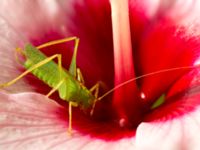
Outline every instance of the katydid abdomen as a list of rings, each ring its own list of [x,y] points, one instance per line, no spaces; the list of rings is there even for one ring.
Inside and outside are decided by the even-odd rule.
[[[64,100],[78,103],[79,106],[83,108],[87,108],[91,106],[94,102],[95,98],[87,88],[74,78],[68,71],[64,69],[60,70],[59,66],[52,60],[40,66],[31,71],[35,76],[51,87],[54,88],[62,81],[62,82],[58,89],[59,97]],[[28,69],[41,62],[48,58],[46,56],[36,48],[29,44],[25,46],[24,52],[26,59],[24,66],[27,70]]]

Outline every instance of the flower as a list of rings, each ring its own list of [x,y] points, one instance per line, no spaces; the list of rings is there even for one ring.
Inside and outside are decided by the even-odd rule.
[[[1,89],[0,96],[0,139],[0,149],[7,149],[60,149],[137,149],[141,150],[148,149],[176,149],[198,149],[200,146],[198,141],[199,137],[199,99],[199,47],[200,43],[199,39],[198,18],[200,3],[196,1],[183,2],[178,0],[174,1],[149,1],[125,0],[119,1],[109,0],[61,1],[50,0],[36,1],[24,0],[16,2],[12,0],[2,0],[0,14],[0,41],[1,45],[0,56],[0,67],[2,71],[0,78],[0,83],[11,80],[23,70],[14,57],[14,48],[23,45],[28,42],[38,45],[51,40],[72,36],[80,37],[80,42],[77,61],[77,65],[80,67],[85,79],[87,88],[102,80],[107,85],[101,88],[100,94],[130,79],[143,75],[165,69],[176,68],[180,69],[165,71],[144,77],[122,86],[97,103],[92,117],[77,108],[73,108],[73,128],[74,132],[72,136],[67,135],[68,120],[66,103],[60,100],[56,94],[50,99],[44,96],[50,89],[43,83],[30,75],[22,79],[15,84],[5,89]],[[41,49],[45,54],[50,55],[57,53],[63,54],[63,66],[68,69],[74,44],[70,42]],[[158,98],[164,100],[160,105],[153,107]],[[194,66],[193,68],[187,69],[180,68],[187,66]]]

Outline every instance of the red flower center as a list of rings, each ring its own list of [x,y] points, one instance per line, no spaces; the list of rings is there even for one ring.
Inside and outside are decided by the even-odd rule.
[[[135,77],[165,69],[181,67],[193,65],[198,56],[198,51],[199,43],[196,38],[187,36],[184,28],[177,28],[173,22],[167,18],[162,18],[160,13],[157,18],[149,19],[142,11],[133,5],[129,5],[127,0],[116,2],[111,0],[111,4],[106,0],[97,3],[86,0],[84,4],[75,4],[76,15],[70,17],[70,26],[66,24],[71,34],[67,36],[76,36],[80,38],[80,42],[77,61],[77,65],[81,69],[86,82],[86,86],[89,88],[97,82],[100,81],[104,82],[106,86],[100,88],[100,95],[117,85]],[[179,70],[164,72],[145,77],[122,86],[97,103],[94,113],[92,117],[75,108],[73,112],[73,127],[81,132],[81,133],[108,140],[114,140],[126,136],[133,136],[136,128],[141,122],[146,121],[164,120],[173,118],[171,113],[176,112],[180,116],[193,109],[188,109],[187,105],[190,101],[186,103],[184,98],[186,92],[189,88],[193,79],[196,74],[194,72],[199,70],[179,69]],[[74,42],[70,42],[49,47],[43,50],[48,56],[57,53],[61,53],[64,67],[68,68],[70,63]],[[38,45],[51,40],[63,38],[64,36],[56,31],[56,29],[52,29],[49,33],[46,33],[44,37],[35,37],[31,40],[34,45]],[[32,76],[27,79],[40,92],[46,94],[50,89]],[[51,97],[56,100],[64,106],[68,105],[64,101],[60,100],[56,94]],[[61,117],[65,122],[67,119],[67,111],[61,110]],[[191,97],[191,103],[196,105],[200,103],[195,97]],[[162,100],[161,105],[155,108],[155,103],[159,98]],[[194,87],[198,84],[195,81]]]

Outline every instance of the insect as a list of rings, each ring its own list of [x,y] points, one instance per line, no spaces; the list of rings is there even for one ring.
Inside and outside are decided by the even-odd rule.
[[[25,45],[24,51],[19,48],[16,49],[20,54],[24,56],[26,60],[22,64],[27,70],[14,79],[4,84],[0,85],[0,87],[5,87],[10,86],[29,73],[31,73],[53,89],[45,96],[50,97],[54,92],[58,91],[59,95],[61,99],[69,102],[69,125],[68,130],[71,134],[72,128],[72,106],[76,107],[80,107],[82,109],[86,109],[92,107],[90,114],[92,115],[98,95],[100,82],[97,82],[90,90],[84,86],[84,80],[82,74],[80,70],[76,65],[76,59],[79,41],[78,37],[71,37],[63,39],[49,42],[36,47],[30,44]],[[41,49],[49,46],[66,42],[70,41],[75,41],[74,51],[69,69],[67,70],[62,67],[62,58],[61,54],[56,54],[50,57],[45,56],[40,50]],[[59,64],[57,64],[52,60],[57,58]]]
[[[15,49],[26,59],[22,64],[27,70],[14,79],[4,84],[0,85],[0,87],[5,87],[10,86],[29,73],[31,73],[48,85],[52,88],[48,94],[45,96],[50,97],[54,92],[58,91],[60,98],[64,100],[69,102],[69,123],[68,130],[70,134],[72,130],[72,107],[79,107],[84,110],[85,109],[91,108],[90,114],[92,115],[95,107],[95,103],[110,94],[117,89],[123,86],[141,78],[152,76],[156,74],[172,71],[183,69],[191,69],[196,67],[194,66],[189,66],[173,68],[165,69],[139,76],[126,81],[116,86],[102,95],[101,97],[98,97],[101,82],[97,82],[93,87],[89,89],[84,85],[84,81],[83,76],[79,68],[77,68],[76,61],[77,52],[79,43],[79,39],[76,37],[71,37],[49,42],[36,47],[28,43],[22,51],[20,48]],[[40,49],[53,45],[59,44],[61,43],[68,42],[71,41],[75,41],[74,51],[69,69],[67,70],[62,67],[62,58],[61,54],[56,54],[50,57],[48,57],[41,52]],[[54,58],[58,60],[58,63],[53,62]]]

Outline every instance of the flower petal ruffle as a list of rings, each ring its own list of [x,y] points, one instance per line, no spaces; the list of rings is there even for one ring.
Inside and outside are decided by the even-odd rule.
[[[0,17],[0,44],[0,60],[1,58],[0,65],[1,74],[0,79],[0,85],[4,83],[9,81],[14,78],[20,74],[20,71],[16,68],[19,68],[20,65],[17,62],[15,56],[16,53],[15,48],[20,46],[19,45],[19,44],[23,44],[26,40],[25,39],[12,25],[8,23],[6,19],[1,16]],[[32,88],[22,80],[20,80],[15,84],[7,88],[6,89],[6,90],[14,92],[30,91]]]
[[[0,140],[1,138],[0,149],[17,149],[24,150],[22,149],[31,150],[36,148],[41,150],[50,149],[60,149],[60,150],[68,148],[73,149],[95,149],[97,148],[101,150],[108,149],[113,149],[118,150],[126,148],[127,150],[135,148],[139,150],[148,149],[152,150],[161,149],[163,150],[172,149],[180,150],[184,148],[187,149],[195,149],[200,147],[198,140],[200,138],[197,133],[199,132],[199,119],[198,115],[200,110],[198,109],[180,118],[175,118],[175,119],[162,122],[144,123],[140,124],[137,130],[135,138],[125,138],[115,141],[105,141],[90,137],[87,135],[82,135],[76,132],[70,137],[67,133],[67,121],[63,119],[63,113],[67,112],[65,109],[49,99],[39,94],[29,93],[14,94],[10,95],[4,93],[0,93],[0,104],[1,109],[0,114]],[[159,142],[159,146],[156,144]]]
[[[127,138],[113,142],[108,142],[98,139],[90,137],[86,135],[82,135],[75,131],[74,131],[72,137],[67,133],[68,121],[63,114],[67,113],[65,109],[61,106],[42,95],[38,94],[30,93],[10,94],[0,93],[0,134],[0,149],[10,149],[31,150],[38,149],[42,150],[51,149],[57,149],[61,150],[70,149],[76,150],[77,149],[96,149],[96,148],[104,150],[105,149],[124,149],[125,146],[129,149],[132,149],[134,145],[134,138]]]
[[[66,133],[66,128],[63,123],[59,123],[58,114],[58,110],[62,108],[55,103],[56,102],[51,101],[43,96],[38,94],[29,93],[25,93],[17,94],[13,95],[0,93],[0,117],[0,138],[1,140],[0,145],[0,149],[35,149],[36,147],[39,149],[48,149],[49,146],[52,146],[58,142],[62,139],[61,137],[67,138]]]
[[[182,150],[196,150],[200,149],[200,145],[199,141],[200,135],[198,134],[200,131],[200,126],[199,128],[200,121],[199,116],[200,110],[199,108],[194,111],[195,112],[189,113],[181,118],[178,118],[171,120],[163,122],[147,123],[142,123],[138,128],[136,134],[136,147],[140,150],[147,150],[145,149],[152,150]]]

